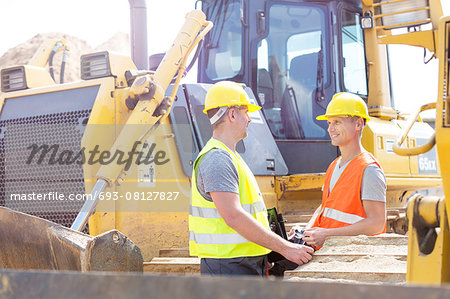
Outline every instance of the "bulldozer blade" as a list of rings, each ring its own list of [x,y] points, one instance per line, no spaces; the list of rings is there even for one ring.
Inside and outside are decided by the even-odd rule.
[[[0,207],[0,268],[15,269],[58,270],[93,271],[125,271],[143,272],[143,260],[140,248],[118,230],[111,230],[95,237],[78,232],[47,220],[2,207]]]

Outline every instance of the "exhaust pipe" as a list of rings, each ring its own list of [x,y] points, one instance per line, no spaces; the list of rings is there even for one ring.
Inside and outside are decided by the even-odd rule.
[[[130,33],[131,51],[131,55],[132,59],[139,70],[148,70],[148,54],[147,31],[147,11],[146,0],[129,0],[130,8]]]

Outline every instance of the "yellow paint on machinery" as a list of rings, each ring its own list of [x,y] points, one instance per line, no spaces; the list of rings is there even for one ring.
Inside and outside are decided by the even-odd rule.
[[[388,76],[385,76],[388,70],[387,61],[386,46],[378,44],[377,30],[375,28],[364,30],[365,44],[366,54],[368,66],[368,72],[370,73],[368,85],[369,94],[368,97],[369,101],[368,102],[369,114],[371,114],[370,108],[378,108],[382,109],[381,113],[376,117],[391,119],[393,109],[390,104],[390,89],[388,80]],[[363,5],[363,11],[365,11],[372,8]]]
[[[188,243],[188,233],[187,224],[190,195],[190,180],[183,172],[170,126],[160,125],[145,142],[157,145],[156,150],[167,153],[167,157],[170,161],[162,165],[146,164],[138,165],[134,164],[127,172],[127,176],[112,188],[110,187],[105,190],[105,194],[116,192],[118,199],[114,201],[101,201],[97,207],[97,211],[89,222],[90,232],[95,235],[111,229],[111,225],[125,234],[142,249],[144,260],[148,260],[157,255],[160,248],[186,247]],[[154,178],[147,178],[142,175],[152,173]],[[165,199],[160,198],[164,193]]]
[[[97,207],[97,211],[89,220],[90,233],[94,236],[115,228],[123,232],[141,248],[145,259],[150,260],[162,247],[187,246],[187,220],[190,191],[190,179],[182,171],[170,125],[166,122],[148,136],[147,143],[159,145],[157,149],[167,153],[170,162],[157,167],[156,178],[153,182],[143,182],[139,177],[145,170],[146,165],[141,166],[133,165],[126,174],[115,183],[106,188],[104,198]],[[148,80],[158,85],[155,96],[158,100],[151,99],[140,101],[134,110],[139,114],[130,121],[131,112],[124,103],[130,95],[130,88],[127,87],[125,71],[137,69],[129,57],[107,52],[110,72],[114,76],[60,85],[56,85],[44,68],[33,66],[25,66],[25,70],[38,70],[34,72],[25,72],[28,89],[10,92],[7,95],[10,100],[20,96],[34,95],[91,86],[100,86],[81,143],[81,148],[86,148],[86,152],[98,146],[98,152],[120,150],[124,152],[130,151],[134,141],[139,140],[138,135],[144,135],[149,128],[140,121],[145,120],[151,124],[159,119],[155,117],[148,117],[148,111],[155,108],[164,96],[164,92],[181,63],[179,57],[191,51],[200,28],[207,25],[203,13],[199,11],[195,11],[187,16],[187,21],[172,48],[165,57],[166,65],[171,64],[171,69],[161,69],[154,77],[146,76]],[[99,163],[84,163],[83,168],[86,194],[91,191],[98,177],[110,177],[112,182],[117,178],[121,165],[112,162],[99,172]],[[178,192],[177,198],[158,205],[147,199],[147,193],[156,191],[161,193]],[[121,198],[115,201],[106,199],[106,194],[115,194]],[[42,58],[35,60],[42,64],[49,51],[40,51]],[[4,103],[4,94],[0,94],[0,103]],[[145,107],[144,102],[149,102],[153,108]],[[43,48],[48,49],[52,41],[45,44]],[[139,200],[135,200],[135,192],[138,192]],[[120,138],[121,134],[126,137],[125,142]],[[115,142],[120,145],[114,147]]]
[[[433,197],[425,197],[417,195],[410,199],[408,203],[407,213],[409,221],[408,260],[407,281],[415,283],[440,284],[450,282],[450,231],[449,226],[450,190],[450,144],[449,99],[450,54],[450,16],[441,18],[439,26],[439,42],[437,54],[439,61],[439,90],[436,108],[436,136],[430,139],[430,144],[436,144],[445,195],[445,198]],[[427,148],[421,150],[416,147],[409,150],[405,149],[397,152],[403,155],[413,155]],[[410,129],[408,128],[398,139],[398,147]],[[428,108],[434,108],[430,104]],[[421,110],[427,109],[421,106]]]
[[[448,114],[450,110],[449,102],[450,98],[449,88],[450,64],[450,17],[442,17],[439,26],[439,49],[438,53],[439,63],[439,91],[436,109],[436,145],[441,168],[445,199],[433,198],[416,199],[408,205],[408,216],[411,220],[409,226],[410,234],[408,258],[408,266],[407,281],[414,282],[439,284],[450,281],[450,231],[449,227],[450,195],[450,123]]]
[[[2,70],[2,77],[3,79],[5,74],[11,74],[10,81],[13,85],[21,82],[21,78],[23,77],[23,88],[37,88],[56,84],[45,67],[48,64],[51,53],[55,54],[61,51],[68,51],[68,48],[64,39],[61,40],[57,39],[50,39],[42,44],[31,59],[28,65],[17,66],[13,66],[6,69]]]
[[[115,227],[126,234],[142,248],[144,259],[148,260],[157,254],[160,248],[167,247],[187,246],[188,237],[187,222],[188,209],[190,196],[190,185],[189,178],[184,175],[174,141],[174,135],[169,123],[163,120],[160,125],[149,134],[149,130],[161,117],[151,115],[163,100],[165,91],[175,73],[184,64],[179,58],[189,53],[198,41],[197,32],[204,26],[211,26],[206,23],[204,14],[199,11],[194,11],[186,16],[186,22],[171,48],[164,58],[155,74],[137,78],[128,93],[120,93],[116,95],[123,97],[116,102],[121,104],[115,106],[118,116],[115,120],[117,134],[112,146],[106,145],[113,153],[117,151],[130,152],[136,141],[143,141],[138,147],[143,150],[143,144],[157,145],[156,151],[166,154],[162,159],[168,161],[162,165],[133,165],[126,172],[122,172],[123,166],[116,163],[104,165],[98,170],[92,169],[90,173],[96,175],[89,178],[99,177],[111,182],[110,186],[105,190],[105,194],[114,194],[119,198],[113,203],[106,201],[99,203],[95,217],[91,218],[89,223],[92,234],[97,234],[109,229],[113,221]],[[126,115],[127,108],[124,104],[127,96],[134,97],[147,92],[153,88],[155,94],[150,98],[140,100],[132,112]],[[96,132],[87,132],[92,138],[91,143],[98,136],[104,136]],[[94,106],[93,114],[103,115],[102,111],[96,111]],[[164,199],[158,201],[155,196],[161,198],[164,194]],[[181,78],[181,71],[178,77],[178,83]],[[113,216],[108,214],[116,212]],[[127,69],[122,69],[122,74]],[[155,162],[157,156],[155,151]]]
[[[127,173],[126,177],[113,191],[124,197],[128,194],[135,194],[139,197],[143,194],[154,191],[157,183],[159,191],[168,192],[175,190],[182,190],[176,201],[160,205],[147,201],[121,198],[116,202],[112,211],[107,202],[101,202],[97,208],[97,212],[91,219],[89,223],[91,233],[95,235],[108,230],[114,227],[118,229],[139,245],[146,261],[157,255],[161,248],[181,248],[188,247],[187,220],[190,191],[189,178],[183,174],[179,158],[176,152],[173,134],[170,125],[162,125],[147,139],[147,143],[154,143],[170,157],[170,163],[158,166],[154,184],[149,183],[147,187],[140,185],[139,166],[133,165]],[[410,173],[417,163],[416,157],[398,157],[392,151],[392,145],[405,122],[400,120],[387,121],[374,118],[368,123],[363,135],[363,143],[365,148],[374,154],[384,167],[388,182],[387,200],[389,208],[403,207],[406,199],[414,190],[436,187],[442,183],[439,175]],[[267,206],[276,208],[283,213],[302,210],[307,211],[316,209],[321,201],[324,173],[320,174],[302,174],[286,176],[256,176]],[[428,125],[424,123],[416,125],[428,129]],[[95,168],[90,174],[95,174]]]
[[[167,111],[157,116],[152,114],[163,101],[173,102],[173,94],[165,98],[165,91],[175,73],[179,72],[177,84],[181,78],[184,62],[179,59],[192,49],[199,37],[197,33],[204,27],[210,26],[201,12],[195,11],[187,16],[187,20],[170,50],[155,73],[149,72],[137,76],[132,86],[128,87],[124,71],[137,70],[130,57],[106,52],[112,76],[61,85],[56,85],[44,68],[48,60],[49,50],[56,41],[51,41],[44,46],[40,55],[33,59],[34,66],[24,66],[28,89],[8,93],[7,97],[12,100],[16,97],[66,90],[90,86],[99,86],[99,90],[81,141],[81,146],[90,149],[98,145],[98,151],[114,151],[131,152],[136,141],[140,142],[136,149],[141,150],[155,144],[153,155],[155,159],[158,150],[166,154],[160,160],[170,160],[157,166],[132,164],[128,170],[116,162],[101,166],[97,163],[83,165],[85,188],[86,194],[91,191],[98,178],[105,179],[109,183],[94,213],[89,220],[89,233],[95,236],[113,229],[119,230],[140,247],[145,262],[158,255],[161,248],[183,248],[188,246],[188,214],[190,195],[190,178],[184,174]],[[417,32],[393,36],[389,28],[382,28],[379,16],[373,29],[365,29],[365,43],[369,74],[369,87],[368,106],[372,120],[368,122],[362,137],[363,146],[376,157],[383,167],[387,180],[387,205],[391,208],[404,207],[405,199],[415,190],[440,186],[443,178],[447,209],[450,210],[450,97],[448,84],[450,61],[448,52],[450,25],[450,18],[441,21],[438,48],[434,43],[435,31]],[[413,45],[440,50],[440,92],[437,107],[436,140],[439,157],[438,174],[419,173],[417,156],[398,157],[394,154],[393,146],[397,137],[407,125],[405,121],[397,117],[397,112],[391,107],[385,44],[395,43]],[[408,257],[408,280],[420,282],[437,282],[448,281],[449,257],[449,247],[448,222],[443,201],[419,201],[416,196],[409,202],[410,232],[410,251]],[[284,176],[256,176],[267,207],[273,206],[283,213],[291,211],[316,209],[321,201],[324,173],[315,173]],[[441,227],[432,253],[424,256],[418,244],[423,237],[414,223],[435,229],[438,222]],[[416,122],[411,133],[406,139],[405,148],[409,150],[419,145],[421,134],[428,135],[431,129],[426,123]],[[142,96],[133,111],[129,110],[125,103],[128,98],[135,99]],[[370,0],[363,0],[363,11],[374,10],[374,3]],[[434,25],[439,14],[439,9],[432,11],[432,20]],[[157,193],[166,196],[164,200],[154,200]],[[5,95],[0,93],[0,105],[3,106]],[[436,6],[437,0],[430,0],[431,5]],[[438,209],[440,217],[432,213]],[[420,274],[434,271],[434,275]],[[431,271],[422,271],[426,265]],[[448,31],[441,30],[445,25]],[[153,126],[159,120],[159,126]]]
[[[141,140],[154,124],[159,120],[160,116],[153,116],[153,113],[163,100],[165,91],[177,71],[181,65],[180,57],[185,57],[186,53],[189,53],[190,48],[193,44],[196,37],[202,26],[206,25],[205,15],[200,11],[194,11],[186,16],[186,22],[180,31],[171,48],[166,54],[154,76],[146,75],[147,76],[137,78],[130,89],[131,96],[136,94],[134,89],[137,88],[144,93],[148,93],[150,89],[154,89],[153,94],[148,98],[142,99],[138,101],[136,107],[130,115],[118,138],[111,149],[111,153],[121,149],[122,153],[131,151],[134,141]],[[103,165],[98,172],[97,177],[102,178],[110,182],[120,178],[123,166],[112,163],[107,165]],[[143,86],[143,90],[138,88]],[[181,72],[179,77],[181,78]]]
[[[409,222],[408,259],[407,278],[407,282],[434,284],[450,283],[450,260],[450,234],[448,217],[445,206],[445,200],[442,198],[416,196],[409,201],[407,211]]]
[[[449,81],[450,75],[450,17],[441,18],[439,34],[439,42],[440,42],[438,55],[439,61],[439,88],[438,99],[436,109],[436,145],[442,171],[442,175],[445,198],[446,198],[446,207],[447,215],[450,215],[450,154],[449,156],[450,148],[450,85]]]
[[[152,116],[154,111],[164,99],[164,94],[175,73],[179,72],[177,83],[181,79],[188,55],[211,28],[213,23],[206,22],[204,13],[198,10],[187,14],[184,26],[156,72],[148,72],[138,77],[132,87],[128,88],[124,72],[137,69],[130,58],[109,52],[96,53],[103,61],[110,74],[102,78],[61,85],[56,85],[53,80],[42,80],[39,72],[24,72],[23,81],[27,83],[27,89],[0,94],[0,102],[3,107],[5,97],[12,101],[17,97],[54,92],[93,86],[99,87],[87,124],[79,124],[86,126],[81,143],[81,148],[85,148],[85,154],[96,147],[97,151],[113,153],[117,151],[129,152],[136,141],[157,144],[161,152],[167,153],[170,162],[159,166],[155,172],[153,180],[142,179],[142,173],[148,173],[147,165],[133,165],[128,171],[122,172],[123,166],[116,163],[105,164],[101,167],[100,163],[83,163],[83,173],[86,195],[90,192],[98,178],[108,179],[110,183],[103,193],[95,214],[89,220],[91,235],[98,235],[112,229],[118,229],[126,233],[128,237],[144,250],[143,255],[146,260],[150,260],[161,247],[187,246],[187,214],[190,192],[189,178],[183,174],[170,125],[162,118],[160,126],[149,135],[149,129],[169,111],[160,111],[160,116]],[[141,97],[133,111],[129,110],[125,104],[126,99],[148,94],[151,88],[155,88],[153,96]],[[48,54],[47,50],[34,57],[34,63],[43,65]],[[157,201],[148,198],[147,193],[155,194],[155,190],[165,197],[161,204]],[[41,72],[46,69],[34,66],[25,66],[24,70],[37,70]],[[119,196],[117,200],[108,199],[108,195]],[[51,78],[46,72],[44,78]],[[135,193],[140,193],[137,201]],[[49,48],[47,42],[45,49]],[[96,66],[87,65],[88,68]]]
[[[45,68],[49,62],[49,58],[52,52],[57,53],[65,50],[69,50],[69,48],[65,40],[66,39],[58,39],[49,39],[44,42],[39,48],[33,56],[28,64],[28,65],[38,67]]]

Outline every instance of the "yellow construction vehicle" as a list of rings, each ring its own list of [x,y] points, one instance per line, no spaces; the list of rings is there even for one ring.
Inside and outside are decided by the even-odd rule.
[[[450,146],[450,136],[449,132],[450,124],[449,110],[450,92],[449,80],[450,72],[450,17],[442,17],[439,24],[437,56],[439,60],[439,90],[437,102],[423,105],[411,119],[394,146],[394,150],[398,155],[408,156],[419,155],[427,152],[436,144],[442,174],[444,193],[444,197],[426,197],[419,195],[410,199],[408,203],[409,234],[408,255],[408,263],[407,282],[440,284],[450,282],[450,233],[449,224],[450,220],[448,212],[450,208],[450,162],[449,158]],[[436,133],[431,136],[427,142],[420,146],[412,148],[400,148],[401,144],[408,138],[408,133],[421,111],[436,109]]]
[[[106,52],[87,54],[81,58],[83,82],[57,85],[43,67],[47,61],[49,47],[45,44],[31,62],[39,61],[39,67],[29,66],[15,66],[1,71],[3,93],[1,94],[3,145],[3,194],[0,212],[2,223],[0,248],[2,268],[33,269],[143,271],[142,253],[131,240],[115,230],[114,218],[120,219],[120,212],[114,213],[115,207],[107,213],[97,213],[103,228],[109,227],[109,231],[94,238],[77,232],[84,229],[88,218],[100,200],[115,202],[118,197],[123,205],[135,195],[131,191],[118,195],[116,184],[130,167],[119,160],[106,163],[93,162],[83,155],[96,151],[103,151],[97,160],[108,158],[102,153],[131,153],[137,145],[148,141],[146,135],[155,130],[155,123],[164,124],[185,68],[186,60],[191,52],[210,29],[212,25],[201,11],[194,11],[187,15],[184,25],[156,72],[140,72],[137,78],[132,73],[138,71],[130,58]],[[143,166],[148,167],[150,155],[156,155],[152,160],[159,165],[159,152],[147,151]],[[178,75],[171,96],[164,96],[165,91],[177,71]],[[42,219],[28,216],[16,211],[23,211],[71,227],[71,230]],[[175,201],[178,195],[160,192],[160,199]],[[132,178],[122,184],[136,191],[136,180]],[[134,110],[126,107],[126,99],[136,100]],[[21,141],[12,135],[24,133],[28,136]],[[24,142],[32,141],[29,145],[20,145],[15,141]],[[96,232],[95,223],[91,228],[91,232]],[[85,197],[85,190],[93,190]],[[130,211],[139,211],[139,205]],[[147,194],[142,199],[151,200]],[[126,72],[132,74],[126,78]]]
[[[406,149],[420,155],[401,157],[394,153],[396,138],[408,124],[391,105],[386,44],[404,44],[424,47],[437,55],[441,64],[441,87],[448,73],[448,65],[444,66],[442,57],[448,57],[448,25],[438,25],[443,12],[439,1],[380,0],[306,1],[205,1],[201,4],[206,16],[198,10],[188,14],[185,25],[155,72],[147,68],[147,52],[133,52],[133,59],[109,52],[89,53],[81,57],[81,81],[57,85],[51,80],[43,82],[25,66],[6,68],[1,71],[2,84],[0,122],[1,180],[0,219],[11,219],[9,224],[0,226],[1,250],[0,267],[17,269],[74,269],[81,270],[104,269],[89,266],[61,267],[57,257],[65,256],[50,246],[42,252],[52,252],[55,262],[42,268],[35,259],[11,253],[21,248],[35,248],[35,242],[25,247],[22,232],[29,228],[28,216],[11,210],[21,211],[73,228],[60,234],[47,233],[39,241],[50,245],[55,238],[73,244],[74,231],[83,230],[93,236],[105,235],[107,245],[131,240],[141,249],[144,271],[152,269],[151,259],[167,248],[174,254],[187,246],[189,233],[187,226],[191,168],[196,155],[212,134],[209,122],[202,112],[204,97],[211,83],[226,79],[244,83],[251,100],[264,108],[253,114],[248,137],[236,148],[256,176],[267,206],[275,206],[291,222],[303,222],[319,204],[326,166],[340,154],[331,144],[324,123],[316,122],[315,117],[323,113],[333,94],[342,90],[357,93],[367,100],[372,120],[363,131],[363,146],[381,162],[386,174],[388,187],[387,198],[391,231],[405,231],[404,224],[400,221],[408,196],[417,190],[441,185],[440,164],[444,180],[448,172],[444,146],[439,150],[439,136],[443,136],[445,125],[436,126],[439,160],[433,150],[417,152],[414,147],[424,144],[433,134],[432,128],[424,122],[414,122],[407,139]],[[210,19],[215,25],[205,39],[199,59],[198,84],[185,84],[178,90],[188,54],[211,28]],[[441,228],[437,238],[439,253],[433,253],[435,265],[444,266],[448,258],[448,230]],[[409,260],[420,253],[411,249],[413,240],[424,238],[410,220],[411,234]],[[92,256],[86,248],[97,242],[88,237],[72,256]],[[429,214],[422,223],[435,227],[437,220]],[[441,202],[439,221],[446,223]],[[413,281],[421,281],[410,274],[417,270],[409,269],[408,277]],[[40,225],[56,230],[52,224],[34,224],[39,229]],[[125,253],[111,253],[113,259]],[[169,85],[177,71],[175,84]],[[449,281],[446,273],[440,281]],[[131,242],[125,248],[135,248]]]

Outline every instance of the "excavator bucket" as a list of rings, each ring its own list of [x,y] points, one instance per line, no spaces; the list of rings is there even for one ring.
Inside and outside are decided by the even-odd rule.
[[[0,206],[0,268],[15,269],[60,270],[91,271],[126,271],[143,272],[143,259],[140,249],[129,239],[117,230],[111,230],[95,237],[78,232],[47,220],[22,213]]]
[[[136,141],[145,141],[153,128],[166,121],[190,53],[213,26],[201,11],[195,10],[186,15],[185,23],[155,72],[138,72],[130,58],[103,52],[83,56],[82,64],[86,66],[82,74],[83,81],[66,88],[37,80],[38,76],[28,76],[22,71],[22,78],[27,88],[38,86],[45,88],[39,92],[27,90],[23,98],[15,94],[13,100],[5,93],[0,93],[0,171],[5,175],[0,181],[0,189],[5,190],[0,199],[0,204],[53,220],[56,213],[59,218],[58,223],[71,222],[71,229],[47,220],[12,210],[5,207],[0,207],[0,268],[13,269],[96,271],[143,271],[143,259],[140,249],[124,235],[115,229],[95,237],[80,233],[101,199],[100,194],[108,187],[113,187],[118,178],[123,179],[127,170],[120,157],[116,163],[99,163],[84,159],[85,149],[111,146],[109,140],[103,140],[90,129],[85,128],[87,124],[98,125],[117,119],[118,115],[129,115],[108,153],[130,153],[130,162],[132,162]],[[91,190],[90,196],[82,201],[75,199],[64,201],[17,201],[13,195],[58,193],[62,195],[85,195],[85,190]],[[41,144],[41,156],[34,165],[34,152],[29,156],[27,150],[35,148]],[[165,92],[177,72],[178,75],[170,96],[166,96]],[[111,98],[115,101],[108,101],[109,108],[96,110],[97,104]],[[70,163],[62,157],[75,157],[70,153],[80,153]],[[7,70],[8,78],[13,78],[17,69]],[[50,148],[54,149],[48,160],[44,158]],[[45,61],[29,68],[34,70],[47,62]],[[120,102],[124,112],[115,112]],[[56,152],[60,146],[65,149],[56,157]],[[94,176],[97,181],[93,187],[89,183]],[[107,72],[96,73],[99,66]],[[25,140],[32,140],[33,145],[24,144]],[[75,221],[68,219],[77,213]],[[120,85],[121,92],[113,92]],[[128,98],[137,102],[129,104]],[[126,84],[131,84],[128,89],[123,88]],[[118,121],[114,126],[123,125]],[[2,69],[2,82],[5,73]],[[35,109],[39,106],[47,109]]]

